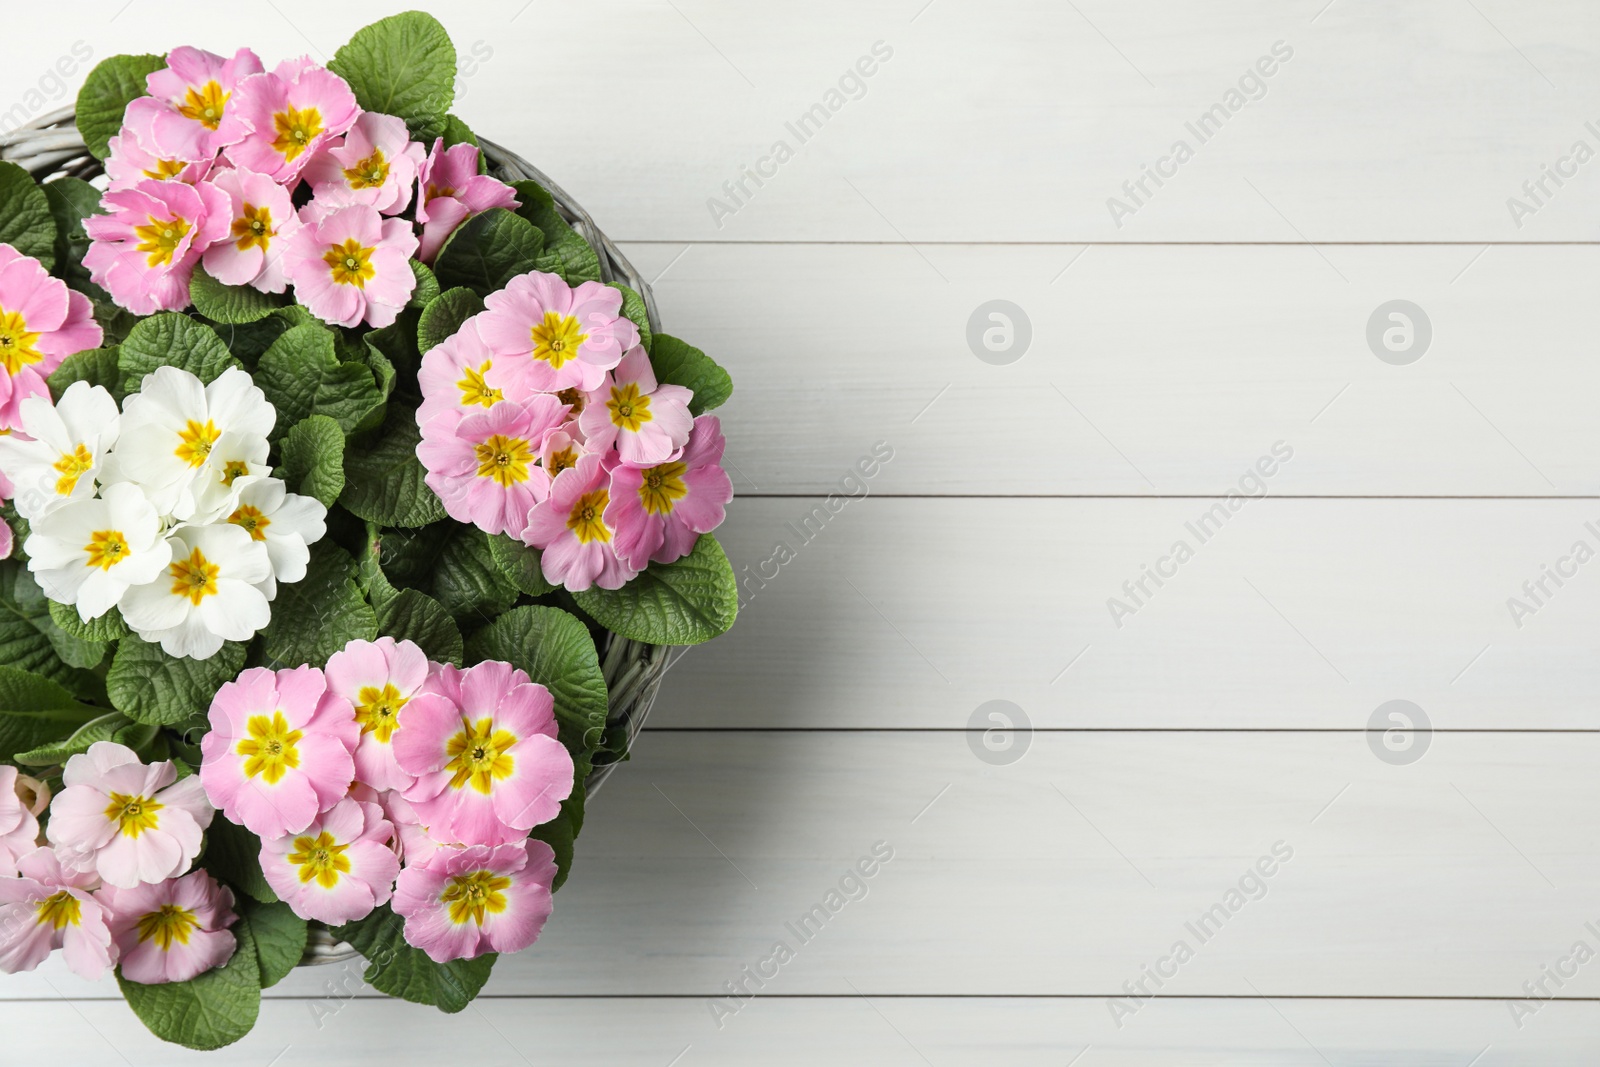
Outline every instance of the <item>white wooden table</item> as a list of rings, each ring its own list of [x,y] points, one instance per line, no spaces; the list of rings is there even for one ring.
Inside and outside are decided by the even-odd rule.
[[[669,326],[728,365],[738,389],[724,414],[739,497],[723,530],[731,556],[756,579],[737,630],[676,667],[636,755],[592,805],[574,874],[537,949],[501,962],[485,997],[452,1018],[371,995],[350,967],[298,973],[273,990],[258,1031],[212,1064],[541,1064],[1426,1065],[1594,1064],[1600,1044],[1600,665],[1600,563],[1571,557],[1577,541],[1600,551],[1597,195],[1600,145],[1600,23],[1585,0],[993,1],[495,1],[434,8],[473,61],[458,110],[475,128],[534,159],[579,197],[653,279]],[[7,7],[0,99],[39,112],[28,91],[80,39],[99,57],[178,44],[324,56],[389,4],[98,0]],[[52,966],[0,982],[0,1062],[99,1065],[188,1063],[147,1035],[107,984],[89,985]],[[968,345],[969,318],[992,299],[1021,308],[1032,340],[996,354]],[[877,443],[894,457],[808,536],[796,530]],[[987,747],[968,724],[988,701],[1009,701],[1032,723]],[[1379,706],[1402,699],[1432,730],[1368,732]],[[893,857],[831,902],[827,895],[874,846]],[[1416,310],[1369,346],[1368,319],[1396,299]],[[766,966],[758,997],[729,1001],[727,986]],[[827,921],[803,940],[790,927],[819,904]]]

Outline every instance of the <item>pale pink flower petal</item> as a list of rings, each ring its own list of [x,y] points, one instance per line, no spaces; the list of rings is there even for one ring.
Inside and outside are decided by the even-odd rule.
[[[108,886],[95,893],[95,898],[110,914],[110,929],[120,954],[120,972],[125,979],[146,985],[187,981],[228,962],[236,947],[236,938],[228,929],[236,920],[232,891],[216,882],[207,871],[198,870],[180,878],[128,888]]]
[[[557,870],[552,849],[542,841],[528,840],[494,847],[440,848],[425,866],[410,866],[401,872],[394,896],[393,910],[405,919],[404,936],[408,943],[423,950],[436,962],[476,957],[488,952],[515,952],[531,946],[537,939],[553,908],[551,889]]]

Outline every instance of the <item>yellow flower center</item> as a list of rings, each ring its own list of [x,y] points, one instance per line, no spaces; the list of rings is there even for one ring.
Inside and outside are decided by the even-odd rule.
[[[147,266],[154,267],[172,263],[178,247],[190,231],[190,222],[182,217],[165,220],[153,216],[148,216],[148,225],[134,227],[134,233],[141,239],[136,246],[136,251],[148,253]]]
[[[173,583],[170,591],[172,595],[186,597],[195,606],[199,606],[206,596],[216,594],[218,589],[216,580],[220,570],[219,566],[209,562],[199,548],[194,548],[188,558],[173,562],[169,568]]]
[[[299,768],[299,759],[297,745],[304,735],[302,731],[290,729],[282,710],[275,710],[270,718],[264,714],[251,716],[247,721],[246,727],[249,737],[238,742],[235,753],[245,757],[244,772],[247,778],[261,777],[267,784],[274,785],[282,779],[288,769]]]
[[[78,443],[72,452],[62,453],[52,467],[60,474],[56,486],[56,494],[67,497],[73,492],[79,479],[93,467],[93,457],[86,444]]]
[[[83,547],[87,555],[84,565],[108,570],[130,554],[131,550],[123,533],[118,530],[93,531],[90,541]]]
[[[61,930],[70,925],[75,927],[81,923],[81,902],[67,890],[61,890],[36,904],[38,925],[48,924],[55,930]]]
[[[243,460],[232,460],[225,463],[222,477],[223,485],[231,486],[236,479],[249,473],[249,467],[247,462]]]
[[[612,423],[621,429],[636,433],[642,425],[653,420],[649,397],[641,395],[636,383],[631,382],[613,388],[607,405]]]
[[[607,489],[598,489],[579,498],[569,513],[567,527],[575,533],[581,543],[585,544],[596,541],[609,544],[612,533],[603,522],[603,513],[609,501],[609,494]]]
[[[35,347],[40,337],[40,333],[28,331],[24,317],[19,313],[0,308],[0,363],[10,375],[16,375],[24,365],[39,362],[44,356]]]
[[[276,136],[271,146],[289,163],[305,152],[312,142],[323,130],[321,114],[314,106],[301,110],[288,105],[285,111],[273,114],[273,123]]]
[[[480,926],[484,923],[485,913],[498,914],[505,911],[507,901],[503,891],[511,887],[511,879],[488,870],[480,870],[466,874],[454,876],[450,879],[440,897],[441,902],[448,904],[448,915],[453,923],[462,924],[470,919]]]
[[[147,913],[140,917],[137,923],[138,939],[140,943],[153,941],[163,951],[170,951],[173,944],[187,945],[191,934],[201,926],[195,913],[175,904],[164,904],[156,911]]]
[[[339,284],[353,285],[364,289],[365,282],[375,276],[375,268],[369,263],[375,248],[361,246],[356,239],[350,238],[340,245],[332,245],[322,258],[330,269],[334,281]]]
[[[372,155],[360,161],[352,167],[343,169],[343,172],[352,189],[358,190],[383,186],[389,172],[389,165],[381,148],[374,148]]]
[[[180,444],[174,453],[191,467],[197,468],[205,462],[220,435],[212,420],[207,420],[203,425],[195,420],[188,420],[185,429],[179,432]]]
[[[544,465],[549,477],[554,478],[562,471],[574,467],[578,458],[576,446],[571,446],[552,453]]]
[[[111,801],[104,813],[108,820],[118,822],[122,835],[137,838],[142,832],[155,829],[159,821],[156,813],[165,806],[151,798],[111,792],[108,795]]]
[[[343,855],[349,844],[338,844],[328,831],[323,831],[314,839],[308,836],[299,836],[294,841],[294,851],[290,852],[287,858],[290,863],[299,867],[298,878],[302,884],[315,880],[324,888],[332,889],[338,882],[340,875],[351,871],[351,862]]]
[[[530,465],[534,460],[534,454],[527,440],[495,434],[475,446],[475,453],[478,461],[477,476],[492,478],[504,488],[528,479]]]
[[[485,717],[473,723],[463,719],[463,729],[447,742],[447,753],[451,758],[444,768],[454,774],[448,785],[455,790],[469,784],[479,793],[490,794],[494,780],[508,778],[514,771],[514,759],[507,752],[519,739],[504,729],[495,729],[493,718]]]
[[[476,370],[469,366],[464,369],[464,376],[456,383],[461,395],[461,403],[465,406],[479,405],[489,407],[503,399],[503,391],[487,386],[485,376],[493,362],[485,360]]]
[[[373,686],[362,687],[358,692],[355,708],[355,716],[364,733],[373,733],[379,743],[388,744],[397,725],[397,716],[408,700],[390,683],[386,683],[381,689]]]
[[[570,315],[563,316],[547,310],[542,321],[531,326],[531,335],[534,348],[532,354],[534,359],[545,361],[557,369],[578,356],[581,346],[587,339],[576,318]]]
[[[180,176],[188,164],[184,161],[173,159],[157,160],[154,169],[146,169],[142,172],[146,177],[161,180],[171,180]]]
[[[215,131],[221,123],[226,105],[232,93],[223,91],[215,80],[210,80],[197,92],[192,86],[187,89],[184,103],[177,107],[178,113],[188,119],[199,122],[208,129]]]
[[[454,197],[457,191],[452,187],[435,185],[430,183],[425,187],[424,194],[424,200],[429,201],[438,197]]]
[[[256,507],[249,505],[242,505],[230,515],[228,521],[246,530],[255,541],[262,541],[266,539],[265,530],[272,522]]]
[[[645,511],[650,514],[666,514],[672,512],[676,501],[687,495],[687,489],[683,477],[687,470],[686,464],[679,462],[668,462],[644,470],[638,494]]]
[[[239,251],[247,251],[253,247],[259,247],[263,252],[267,251],[277,231],[274,227],[270,207],[244,203],[242,210],[242,215],[234,220],[231,226],[231,234]]]

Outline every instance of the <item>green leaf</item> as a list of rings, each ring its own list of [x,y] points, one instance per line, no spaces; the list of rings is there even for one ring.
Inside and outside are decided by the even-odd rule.
[[[385,18],[358,31],[348,43],[337,51],[328,68],[348,82],[362,109],[400,117],[422,139],[430,141],[441,132],[454,97],[457,58],[455,48],[443,26],[430,15],[412,11]]]
[[[216,327],[216,331],[232,354],[252,369],[260,357],[283,333],[296,326],[317,322],[305,308],[297,304],[291,304],[277,309],[263,318],[251,323],[223,324]]]
[[[600,262],[595,250],[564,220],[556,209],[551,195],[536,181],[524,180],[511,183],[517,193],[519,205],[516,211],[540,230],[544,238],[540,269],[560,275],[570,285],[575,286],[584,281],[599,281],[601,277]]]
[[[293,425],[282,441],[282,463],[275,475],[284,480],[291,491],[315,498],[325,506],[332,507],[345,487],[344,457],[345,451],[345,434],[336,421],[327,415],[314,414]]]
[[[17,575],[12,594],[15,602],[37,630],[43,634],[60,660],[70,667],[88,669],[96,668],[104,658],[108,646],[103,642],[85,639],[65,630],[55,622],[51,608],[52,604],[31,573],[23,571]]]
[[[336,938],[349,944],[364,956],[369,964],[363,979],[382,992],[411,1002],[432,1005],[447,1013],[460,1012],[477,996],[488,979],[497,956],[491,953],[472,960],[459,960],[437,965],[422,951],[407,944],[403,936],[403,920],[385,904],[363,919],[337,928],[332,932]]]
[[[397,640],[409,640],[419,645],[432,661],[461,664],[464,652],[461,634],[450,614],[434,599],[415,589],[404,589],[387,598],[376,610],[379,634],[393,637]]]
[[[618,590],[604,590],[597,587],[572,595],[579,606],[599,624],[622,636],[657,645],[690,645],[707,641],[727,631],[735,621],[739,604],[736,579],[727,557],[714,537],[702,534],[690,554],[670,564],[651,563],[645,571]]]
[[[463,143],[469,143],[475,146],[479,146],[479,142],[476,136],[463,120],[452,113],[446,116],[442,134],[446,148]]]
[[[57,627],[71,636],[88,642],[103,643],[119,639],[131,632],[115,605],[103,615],[91,621],[83,621],[75,607],[52,600],[47,605],[52,620]]]
[[[114,706],[137,722],[165,725],[181,723],[192,717],[205,715],[217,690],[223,683],[233,680],[244,667],[246,646],[239,642],[225,642],[217,653],[205,660],[169,656],[160,646],[131,635],[120,640],[106,676],[107,692]]]
[[[43,190],[25,170],[13,162],[0,162],[0,242],[12,245],[18,252],[36,259],[48,270],[54,266],[57,229],[48,198]]]
[[[249,285],[231,286],[218,281],[201,266],[195,269],[190,282],[190,296],[196,310],[202,315],[220,324],[248,324],[262,319],[285,305],[283,296],[263,292]]]
[[[732,395],[733,385],[727,372],[700,350],[673,336],[657,333],[649,354],[652,367],[659,382],[687,387],[692,390],[694,395],[689,405],[690,412],[696,416],[720,406]]]
[[[121,381],[121,372],[119,368],[119,347],[112,347],[88,350],[70,356],[47,377],[53,400],[57,401],[70,385],[78,381],[86,381],[93,385],[104,386],[119,403],[122,398]]]
[[[275,669],[297,667],[303,664],[321,667],[350,640],[375,638],[378,626],[373,608],[366,602],[352,577],[355,562],[345,550],[326,539],[311,546],[306,578],[296,583],[280,584],[268,626],[261,633],[264,664]]]
[[[396,405],[389,415],[379,438],[363,448],[347,450],[344,458],[345,486],[338,502],[358,517],[387,526],[418,527],[443,519],[446,515],[442,502],[424,480],[426,472],[415,452],[420,436],[413,412]]]
[[[341,362],[336,356],[334,334],[320,324],[312,323],[291,328],[277,339],[260,358],[254,379],[278,412],[278,435],[287,433],[289,428],[314,413],[333,418],[347,435],[355,431],[365,418],[385,403],[371,369],[362,362]]]
[[[554,699],[560,739],[574,757],[578,791],[592,766],[592,756],[603,740],[608,706],[607,690],[594,643],[587,627],[573,615],[552,606],[523,606],[512,609],[472,635],[467,644],[467,659],[473,663],[491,659],[505,661],[527,672],[531,679],[548,687]]]
[[[166,312],[139,321],[120,345],[118,360],[125,393],[140,390],[144,377],[165,365],[192,372],[208,385],[228,369],[240,366],[217,334],[208,326],[182,314]]]
[[[543,235],[531,222],[507,209],[494,208],[472,217],[454,232],[437,255],[433,266],[441,287],[446,289],[465,286],[484,297],[502,288],[514,277],[534,270],[543,247]]]
[[[218,813],[207,830],[201,865],[216,878],[225,882],[245,896],[264,903],[275,903],[279,899],[265,878],[260,865],[261,841],[256,835]]]
[[[440,294],[440,287],[436,276],[429,267],[418,260],[407,261],[417,281],[408,305],[416,308],[423,308]]]
[[[465,287],[452,288],[437,297],[423,310],[418,323],[417,337],[419,350],[425,353],[457,332],[465,321],[484,310],[484,300],[473,290]]]
[[[64,740],[37,746],[24,752],[16,753],[12,758],[16,764],[32,767],[47,767],[64,765],[71,756],[85,752],[95,742],[113,740],[122,728],[129,724],[129,720],[118,712],[111,712],[91,720],[76,730]]]
[[[158,1038],[196,1050],[214,1050],[243,1038],[257,1022],[261,997],[261,967],[256,951],[254,938],[247,929],[236,933],[238,944],[228,963],[186,982],[145,985],[127,979],[117,970],[118,984],[131,1009]]]
[[[73,287],[93,293],[104,293],[91,282],[90,272],[83,266],[83,259],[91,242],[82,224],[88,216],[100,213],[99,203],[102,193],[81,178],[61,177],[52,180],[42,186],[56,229],[54,245],[55,272]]]
[[[552,591],[555,587],[545,579],[542,573],[541,559],[542,553],[517,539],[504,535],[494,535],[489,538],[491,554],[501,574],[520,591],[531,596],[539,596]]]
[[[161,55],[114,55],[98,64],[89,74],[76,99],[75,109],[76,125],[91,154],[100,161],[109,156],[108,140],[121,129],[127,104],[136,98],[147,95],[146,80],[148,75],[164,68],[167,64]]]
[[[260,984],[263,989],[271,987],[291,972],[303,958],[307,937],[307,921],[295,915],[287,903],[263,902],[246,899],[239,902],[240,922],[234,927],[236,935],[242,940],[247,937],[252,940],[259,967]]]
[[[455,532],[444,545],[435,563],[432,585],[433,596],[454,616],[491,618],[509,608],[519,593],[500,573],[490,552],[488,535],[475,527],[457,526]]]
[[[0,666],[0,762],[11,762],[13,753],[27,752],[43,745],[69,737],[80,727],[106,713],[106,709],[83,704],[55,682],[36,674],[9,666]]]
[[[8,561],[0,567],[0,663],[42,675],[68,688],[81,697],[92,695],[96,689],[94,676],[87,671],[64,662],[57,647],[67,636],[50,619],[48,601],[31,575],[15,561]],[[0,755],[32,746],[34,742],[12,749],[0,748]]]
[[[584,815],[585,790],[580,779],[570,796],[562,801],[560,810],[555,818],[534,828],[529,835],[550,845],[554,853],[558,870],[552,884],[552,891],[558,890],[566,882],[573,861],[575,841],[581,829]]]
[[[640,336],[640,343],[648,352],[652,351],[653,341],[647,307],[641,295],[634,290],[619,283],[609,283],[612,287],[622,292],[623,298],[621,309],[622,314],[637,326]]]

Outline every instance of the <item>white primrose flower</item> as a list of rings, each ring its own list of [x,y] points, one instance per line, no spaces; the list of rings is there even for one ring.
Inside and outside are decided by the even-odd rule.
[[[154,581],[128,589],[121,602],[124,620],[144,640],[158,643],[171,656],[205,659],[218,652],[224,640],[247,640],[269,622],[271,613],[265,593],[258,587],[273,576],[266,546],[244,529],[228,522],[205,526],[181,526],[173,530],[167,540],[171,547],[171,563]]]
[[[188,512],[187,523],[196,526],[225,520],[235,505],[235,486],[238,481],[247,477],[262,477],[271,475],[272,467],[267,462],[269,447],[267,438],[230,431],[222,435],[213,446],[205,463],[197,472],[184,500],[179,503],[180,510]]]
[[[244,439],[229,450],[249,460],[256,447],[251,439],[265,440],[276,420],[276,412],[246,371],[232,367],[206,386],[192,373],[164,365],[144,378],[139,392],[126,398],[117,446],[107,464],[105,481],[129,480],[141,484],[160,513],[182,520],[195,514],[194,485],[223,436],[235,434]]]
[[[101,496],[63,503],[34,521],[25,546],[30,569],[49,598],[74,606],[84,621],[100,617],[124,597],[129,588],[155,581],[171,563],[173,549],[163,535],[163,522],[138,486],[122,483],[104,487]]]
[[[271,573],[261,587],[268,600],[275,599],[277,582],[293,583],[304,579],[309,559],[309,545],[321,539],[325,533],[326,508],[313,498],[287,492],[285,483],[277,478],[249,476],[238,479],[234,484],[234,506],[226,521],[245,530],[254,541],[264,544],[271,564]]]
[[[45,397],[29,397],[20,403],[21,431],[26,437],[14,434],[0,436],[0,470],[15,486],[15,503],[19,514],[31,521],[69,500],[92,497],[107,452],[118,439],[119,415],[116,403],[107,389],[80,381],[69,386],[55,406]]]

